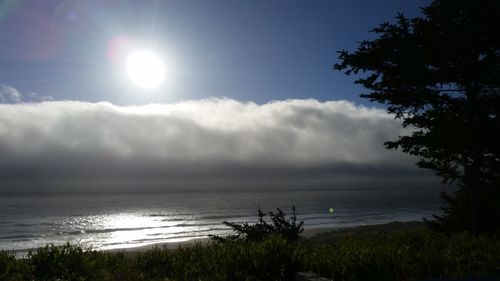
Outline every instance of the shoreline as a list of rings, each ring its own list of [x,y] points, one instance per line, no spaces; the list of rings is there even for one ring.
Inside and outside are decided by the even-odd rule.
[[[182,241],[168,242],[163,242],[150,244],[141,246],[110,249],[98,250],[99,251],[111,253],[123,252],[130,253],[140,253],[155,249],[156,248],[163,248],[165,247],[170,250],[174,250],[180,247],[192,245],[199,243],[204,244],[210,241],[210,237],[198,237],[200,238],[195,238]]]
[[[330,227],[306,229],[304,231],[300,236],[304,239],[320,242],[338,238],[345,235],[354,234],[380,232],[393,232],[409,230],[421,229],[425,227],[425,222],[421,221],[394,221],[387,223],[371,224],[343,227]],[[98,250],[100,251],[112,253],[122,252],[131,253],[142,253],[157,248],[161,248],[165,247],[170,250],[174,250],[180,247],[189,246],[198,243],[204,244],[211,241],[209,237],[198,237],[200,238],[189,239],[184,241],[166,242],[155,243],[147,245],[134,247],[128,247],[104,250]]]
[[[300,235],[301,239],[303,239],[315,242],[326,242],[334,240],[346,235],[379,232],[393,232],[409,230],[422,229],[425,227],[425,222],[421,221],[392,221],[394,222],[368,224],[355,226],[325,227],[306,229]],[[134,254],[139,253],[143,253],[156,248],[166,248],[170,250],[174,250],[178,248],[193,245],[196,243],[206,244],[212,240],[208,237],[197,237],[184,240],[169,242],[162,242],[136,246],[123,247],[108,249],[93,249],[100,252],[117,253],[130,253]],[[20,250],[0,250],[14,252],[16,256],[21,258],[25,256],[29,250],[37,250],[35,249],[22,249]]]

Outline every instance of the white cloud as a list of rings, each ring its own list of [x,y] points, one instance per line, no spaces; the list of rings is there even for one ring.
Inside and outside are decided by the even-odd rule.
[[[8,104],[17,103],[21,102],[22,96],[20,92],[16,89],[10,86],[2,84],[0,84],[0,103],[6,103]]]
[[[69,101],[0,105],[0,179],[9,180],[44,178],[70,178],[123,177],[168,179],[276,177],[324,177],[330,175],[354,177],[364,177],[363,172],[377,178],[379,171],[385,171],[379,177],[409,175],[416,171],[413,165],[414,160],[396,151],[388,151],[383,146],[383,142],[403,133],[400,123],[396,121],[383,110],[359,106],[347,101],[320,102],[315,100],[294,100],[276,101],[261,105],[241,102],[229,99],[208,99],[170,104],[153,104],[141,106],[117,106],[106,102],[96,103]]]
[[[33,92],[26,95],[24,95],[15,88],[11,86],[3,84],[0,84],[0,104],[13,104],[27,102],[33,102],[54,101],[53,97],[48,95],[42,95]]]
[[[54,99],[52,96],[48,95],[41,95],[37,93],[33,92],[32,92],[30,93],[29,93],[25,96],[23,96],[23,100],[26,102],[37,102],[50,101],[54,101]]]

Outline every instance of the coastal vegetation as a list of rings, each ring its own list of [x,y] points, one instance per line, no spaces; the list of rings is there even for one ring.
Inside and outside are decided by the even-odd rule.
[[[300,239],[294,242],[278,235],[269,235],[258,241],[250,241],[243,239],[229,240],[222,243],[214,241],[205,244],[199,243],[183,246],[173,250],[165,247],[154,248],[148,251],[137,253],[99,251],[74,245],[55,246],[51,245],[29,252],[25,258],[15,258],[14,253],[5,251],[0,252],[0,280],[208,280],[292,280],[293,273],[299,271],[313,271],[333,280],[414,280],[423,278],[461,276],[476,274],[488,274],[500,271],[500,240],[497,234],[475,235],[464,232],[448,235],[423,229],[410,230],[412,231],[376,232],[360,231],[356,233],[337,231],[323,234],[321,239]]]
[[[303,229],[304,221],[297,222],[296,208],[292,205],[292,214],[289,219],[286,218],[286,214],[279,208],[277,208],[276,212],[269,211],[270,223],[265,220],[266,215],[259,207],[257,217],[259,218],[255,224],[249,224],[248,222],[238,223],[224,221],[223,224],[231,228],[236,234],[222,237],[215,235],[210,236],[212,240],[219,242],[224,242],[234,240],[243,239],[247,241],[260,241],[271,235],[278,236],[290,241],[294,241],[299,239],[299,234],[305,230]]]

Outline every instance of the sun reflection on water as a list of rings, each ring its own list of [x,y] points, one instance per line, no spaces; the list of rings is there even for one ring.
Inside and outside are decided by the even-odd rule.
[[[210,229],[211,225],[204,224],[196,218],[184,216],[180,217],[160,214],[123,213],[105,215],[78,217],[72,217],[63,223],[69,230],[65,233],[75,235],[79,237],[76,242],[83,245],[90,246],[95,249],[104,250],[142,246],[163,242],[179,242],[195,238],[206,237]]]

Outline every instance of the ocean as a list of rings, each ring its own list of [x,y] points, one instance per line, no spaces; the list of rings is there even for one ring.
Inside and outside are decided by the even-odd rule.
[[[292,205],[296,206],[299,220],[303,220],[305,229],[332,228],[384,223],[395,221],[415,221],[439,212],[440,201],[438,197],[440,190],[434,188],[414,189],[387,189],[370,187],[365,189],[297,190],[189,191],[141,192],[34,193],[0,194],[0,249],[21,251],[50,244],[62,244],[68,242],[102,250],[134,247],[157,243],[183,241],[215,234],[224,235],[232,232],[221,222],[225,220],[233,222],[256,222],[257,208],[270,212],[280,207],[289,215]],[[328,212],[331,207],[334,211]]]

